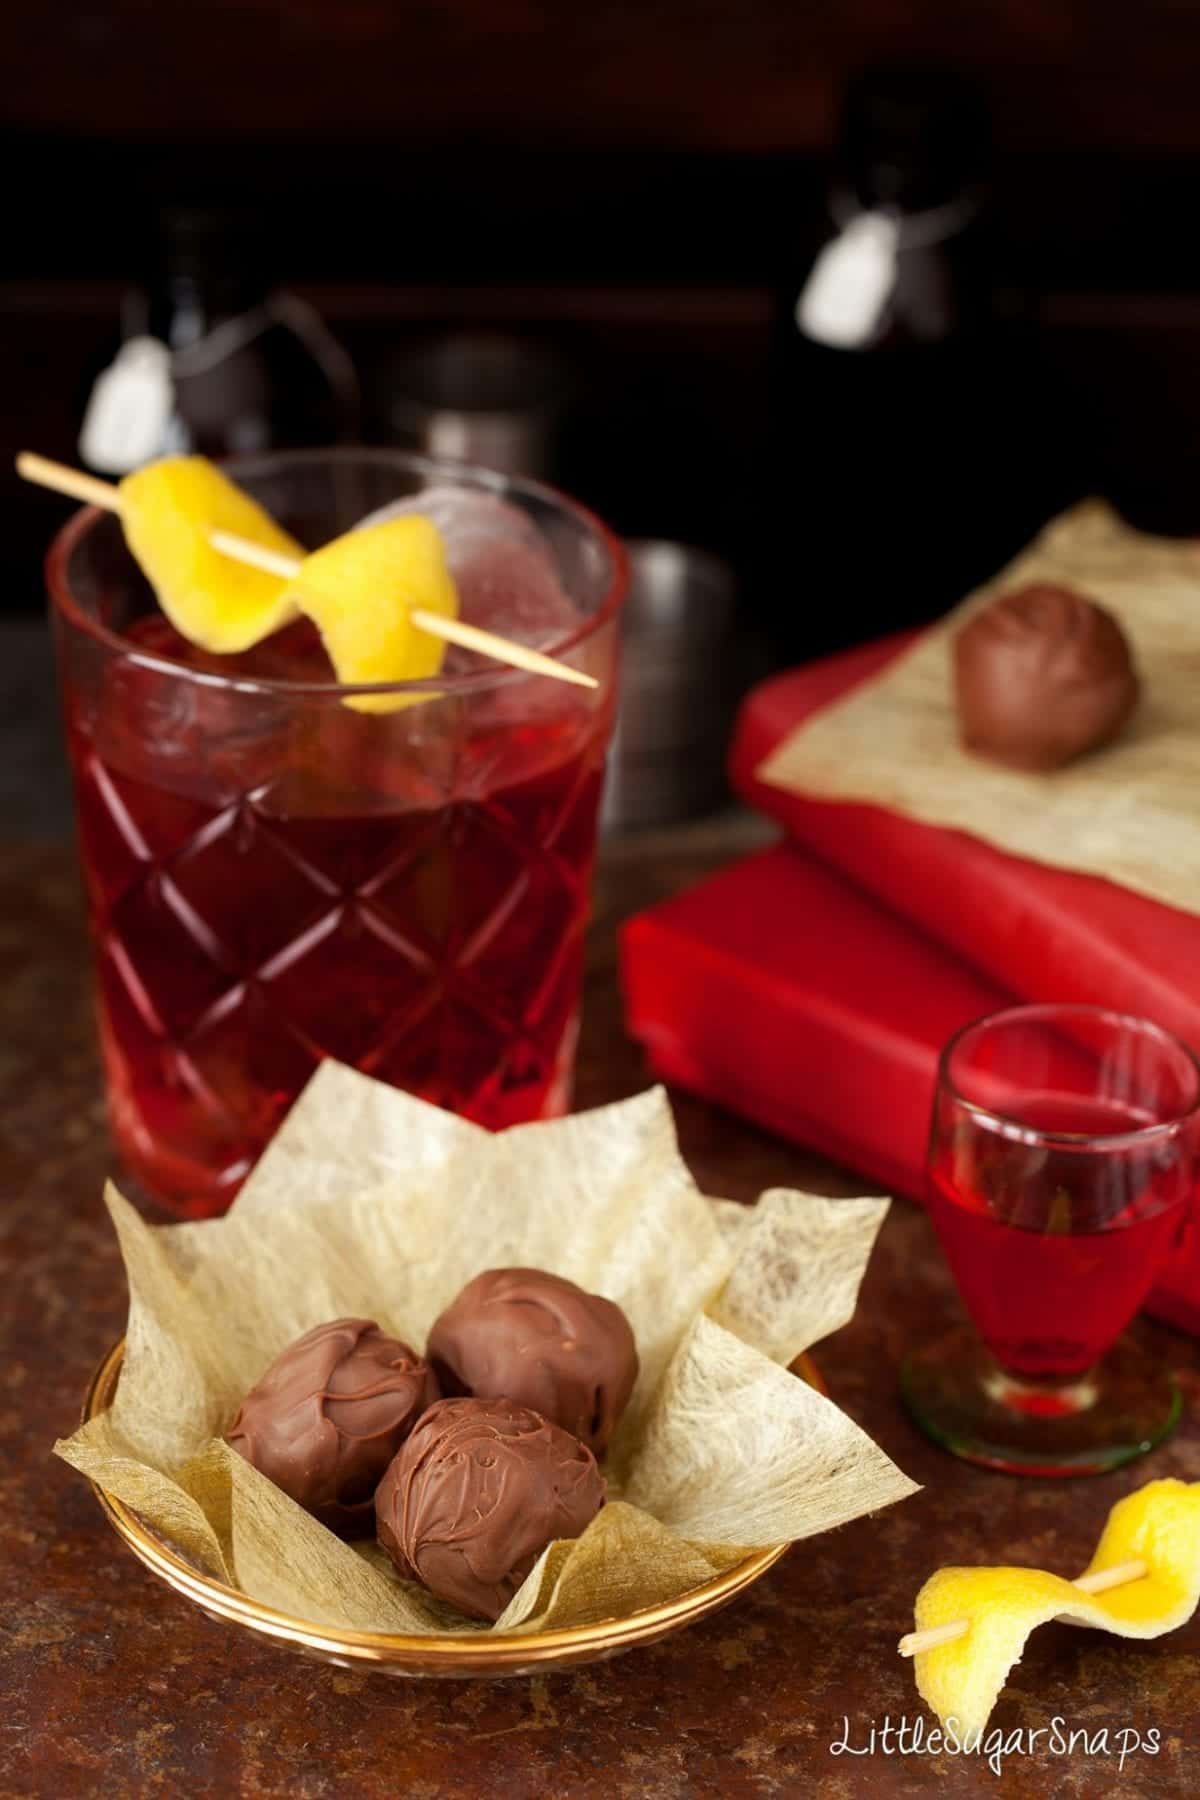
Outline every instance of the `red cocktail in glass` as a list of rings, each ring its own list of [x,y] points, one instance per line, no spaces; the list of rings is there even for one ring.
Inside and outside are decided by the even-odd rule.
[[[111,518],[84,512],[67,525],[50,554],[49,573],[97,974],[100,1027],[114,1135],[124,1164],[150,1194],[181,1213],[223,1209],[320,1058],[334,1057],[493,1128],[561,1112],[568,1105],[598,799],[612,714],[623,556],[609,533],[583,510],[543,487],[391,453],[327,452],[253,459],[230,470],[300,541],[317,546],[403,494],[458,491],[463,506],[450,505],[463,616],[548,650],[600,680],[593,693],[452,652],[439,678],[392,689],[408,703],[385,714],[350,709],[309,626],[294,626],[242,656],[215,658],[183,642],[158,611]]]
[[[949,1448],[974,1460],[1020,1472],[1083,1473],[1115,1465],[1139,1454],[1169,1430],[1178,1413],[1178,1396],[1169,1374],[1119,1338],[1191,1219],[1200,1149],[1200,1071],[1187,1047],[1148,1022],[1083,1006],[1028,1006],[991,1016],[959,1033],[943,1054],[931,1128],[928,1187],[931,1218],[978,1335],[966,1329],[908,1359],[902,1383],[916,1419]]]

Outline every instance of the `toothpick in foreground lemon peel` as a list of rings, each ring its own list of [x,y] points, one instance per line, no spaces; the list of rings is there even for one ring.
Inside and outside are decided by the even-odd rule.
[[[1066,1579],[1035,1569],[1015,1567],[945,1567],[933,1575],[920,1590],[915,1603],[916,1628],[923,1630],[962,1618],[970,1619],[970,1631],[953,1641],[919,1653],[913,1658],[918,1692],[945,1725],[954,1719],[959,1740],[982,1731],[1011,1670],[1019,1660],[1029,1635],[1038,1625],[1057,1619],[1135,1639],[1151,1639],[1178,1628],[1193,1616],[1200,1598],[1200,1484],[1164,1479],[1150,1482],[1113,1506],[1087,1576],[1135,1558],[1145,1561],[1149,1574],[1092,1598]]]

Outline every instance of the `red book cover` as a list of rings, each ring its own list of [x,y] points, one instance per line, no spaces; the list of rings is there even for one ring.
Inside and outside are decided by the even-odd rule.
[[[731,751],[731,777],[748,802],[777,819],[794,839],[982,971],[999,986],[1027,999],[1076,1001],[1110,1006],[1154,1018],[1200,1047],[1200,918],[1132,893],[1112,883],[1014,857],[966,834],[913,821],[875,806],[807,799],[757,780],[754,772],[779,741],[806,717],[882,668],[912,640],[905,633],[770,679],[750,694],[739,715]],[[1156,1312],[1200,1331],[1200,1232],[1194,1232],[1153,1303]]]
[[[963,833],[913,821],[879,807],[808,799],[757,780],[754,770],[800,721],[879,670],[911,640],[907,635],[884,640],[770,679],[751,692],[738,717],[731,752],[731,781],[750,804],[778,819],[790,835],[1023,998],[1104,1004],[1152,1018],[1200,1046],[1200,918],[1130,892],[1112,883],[1009,855]]]
[[[699,885],[631,919],[622,933],[622,976],[628,1025],[659,1075],[727,1106],[788,1138],[810,1145],[892,1191],[920,1197],[938,1051],[947,1038],[967,1022],[1010,1001],[1010,996],[908,923],[794,846],[781,845],[746,858]]]

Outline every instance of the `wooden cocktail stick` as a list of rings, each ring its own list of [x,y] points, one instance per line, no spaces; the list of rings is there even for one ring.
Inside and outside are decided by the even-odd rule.
[[[1071,1584],[1081,1591],[1091,1595],[1144,1578],[1150,1571],[1145,1560],[1134,1558],[1090,1575],[1081,1576]],[[900,1639],[897,1648],[902,1656],[909,1657],[954,1640],[966,1634],[972,1628],[970,1619],[962,1619],[910,1633]]]
[[[515,643],[487,630],[416,607],[408,614],[415,626],[433,636],[480,653],[505,664],[582,687],[598,687],[597,679],[527,646]],[[121,510],[119,488],[88,474],[30,452],[20,452],[16,459],[17,474],[30,482],[115,513]],[[214,548],[233,559],[286,579],[294,578],[302,563],[230,533],[216,529],[208,535]]]
[[[573,669],[529,647],[513,643],[486,630],[459,620],[429,613],[423,609],[411,609],[410,617],[417,626],[447,641],[530,671],[587,687],[598,686],[596,679]],[[210,532],[210,542],[220,553],[289,580],[299,572],[301,562],[219,529]]]
[[[120,512],[119,492],[115,486],[81,471],[48,459],[32,452],[22,451],[16,457],[16,472],[25,480],[106,510]]]

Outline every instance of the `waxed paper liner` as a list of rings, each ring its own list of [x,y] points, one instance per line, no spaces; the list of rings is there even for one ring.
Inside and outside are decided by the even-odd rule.
[[[756,772],[767,783],[814,798],[874,803],[925,823],[963,830],[1011,854],[1106,878],[1190,913],[1200,909],[1200,703],[1200,544],[1136,533],[1101,501],[1088,501],[1057,518],[1003,571],[959,606],[883,672],[801,724],[781,742]],[[951,640],[966,620],[998,594],[1036,581],[1066,585],[1110,608],[1127,632],[1142,679],[1142,694],[1134,716],[1114,743],[1055,772],[1031,773],[1008,770],[963,750],[959,742],[951,658]]]
[[[825,1200],[779,1189],[736,1218],[700,1195],[678,1152],[670,1109],[661,1089],[604,1109],[494,1135],[334,1063],[320,1067],[224,1219],[151,1228],[113,1188],[107,1193],[131,1288],[125,1359],[113,1407],[57,1446],[59,1454],[141,1517],[202,1570],[264,1604],[328,1627],[399,1633],[530,1630],[614,1618],[685,1593],[755,1548],[814,1534],[915,1492],[912,1483],[850,1419],[782,1365],[849,1318],[887,1200]],[[517,1264],[548,1268],[622,1305],[637,1337],[642,1371],[605,1463],[610,1501],[580,1539],[550,1545],[495,1627],[479,1626],[398,1575],[374,1544],[344,1544],[221,1441],[244,1394],[295,1336],[330,1317],[361,1315],[420,1348],[436,1315],[481,1269]]]

